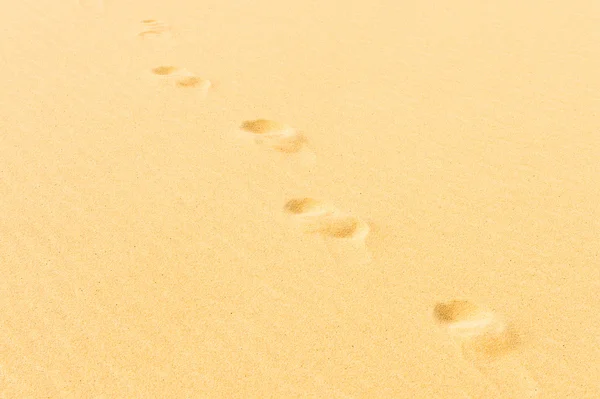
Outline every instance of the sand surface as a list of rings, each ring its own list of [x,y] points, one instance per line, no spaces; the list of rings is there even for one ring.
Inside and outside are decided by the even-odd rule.
[[[600,397],[600,300],[600,4],[596,1],[383,1],[84,0],[26,0],[7,3],[2,9],[0,119],[0,398],[289,398],[592,399]]]

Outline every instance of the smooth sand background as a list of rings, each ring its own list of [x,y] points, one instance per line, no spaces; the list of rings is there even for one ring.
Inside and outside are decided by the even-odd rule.
[[[600,4],[594,1],[413,2],[383,1],[155,1],[30,0],[6,4],[1,15],[0,186],[0,398],[600,398],[599,250],[600,246]],[[467,359],[431,315],[436,302],[463,299],[487,306],[510,320],[520,334],[521,344],[507,356],[479,366]],[[281,209],[286,200],[304,195],[326,200],[373,223],[367,243],[374,260],[366,266],[333,256],[321,237],[294,230]],[[318,158],[314,164],[238,140],[233,132],[242,121],[268,117],[303,130]],[[159,65],[178,65],[214,82],[207,96],[154,79],[147,71]],[[173,28],[171,36],[140,39],[141,19],[159,19]]]

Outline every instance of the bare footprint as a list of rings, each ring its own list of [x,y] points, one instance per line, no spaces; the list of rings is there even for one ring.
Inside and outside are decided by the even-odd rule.
[[[357,217],[349,215],[339,214],[328,215],[322,220],[321,225],[317,231],[319,233],[325,236],[338,239],[344,239],[363,242],[365,240],[370,230],[369,225],[365,222]]]
[[[321,226],[323,218],[329,215],[332,215],[339,212],[333,205],[324,203],[313,198],[305,197],[303,198],[295,198],[286,202],[284,206],[284,212],[291,216],[296,223],[302,228],[305,233],[316,233]]]
[[[305,233],[316,234],[322,236],[330,253],[337,261],[345,263],[366,264],[372,262],[372,256],[366,245],[366,239],[370,231],[370,225],[359,218],[345,213],[333,206],[312,198],[292,198],[284,206],[284,212],[291,216]]]
[[[496,313],[472,302],[463,300],[454,300],[436,304],[433,311],[434,319],[444,328],[457,344],[461,351],[463,358],[471,363],[475,369],[508,398],[536,398],[539,394],[539,385],[532,377],[529,372],[518,359],[518,351],[520,344],[520,338],[515,329]]]
[[[164,22],[159,20],[153,19],[145,19],[140,22],[141,26],[138,31],[137,36],[142,39],[159,38],[164,39],[168,39],[172,38],[173,32],[171,26]]]
[[[212,82],[210,80],[202,78],[190,72],[186,69],[171,65],[162,65],[151,69],[150,72],[151,76],[161,79],[177,87],[187,89],[194,89],[199,91],[202,95],[206,96],[209,90],[212,86]]]
[[[164,66],[159,66],[151,69],[151,71],[154,75],[162,77],[168,77],[173,76],[178,73],[181,69],[178,67],[170,65],[162,65]]]
[[[239,128],[239,133],[243,136],[252,140],[257,144],[278,152],[286,154],[293,154],[302,157],[305,162],[312,163],[316,160],[316,156],[310,147],[306,137],[295,129],[288,125],[271,120],[262,119],[244,121]]]
[[[327,216],[323,219],[320,227],[316,232],[323,237],[330,253],[335,257],[337,261],[346,264],[350,264],[363,265],[371,263],[373,258],[371,253],[366,244],[366,239],[370,232],[370,225],[361,219],[352,215],[339,214]]]

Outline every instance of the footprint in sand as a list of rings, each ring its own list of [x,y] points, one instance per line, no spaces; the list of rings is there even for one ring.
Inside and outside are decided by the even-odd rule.
[[[313,150],[310,148],[309,143],[305,135],[299,132],[294,128],[286,124],[271,120],[265,119],[258,119],[244,121],[239,128],[239,135],[243,137],[251,140],[255,143],[264,147],[284,154],[300,156],[305,162],[311,164],[316,161],[316,156]]]
[[[457,344],[464,359],[470,362],[481,375],[507,397],[534,398],[539,395],[539,386],[518,358],[520,340],[518,332],[498,314],[475,303],[464,300],[454,300],[447,302],[442,302],[435,305],[433,312],[434,317],[438,324],[446,329],[447,333]]]
[[[332,205],[324,203],[315,199],[306,197],[304,198],[295,198],[287,201],[284,207],[284,212],[292,217],[303,229],[307,233],[317,232],[324,218],[339,213],[339,210]]]
[[[137,36],[142,39],[159,38],[164,39],[168,39],[172,38],[173,32],[171,26],[164,22],[159,20],[153,19],[145,19],[140,22],[141,26],[138,31]]]
[[[206,96],[213,83],[210,80],[202,78],[192,73],[186,69],[171,65],[162,65],[151,69],[150,73],[153,77],[161,79],[168,83],[180,88],[197,90],[202,94]]]
[[[366,245],[366,239],[370,231],[369,224],[357,217],[341,211],[332,205],[309,197],[291,199],[284,204],[283,210],[306,234],[318,234],[323,238],[330,253],[340,262],[366,264],[371,262],[372,256]]]

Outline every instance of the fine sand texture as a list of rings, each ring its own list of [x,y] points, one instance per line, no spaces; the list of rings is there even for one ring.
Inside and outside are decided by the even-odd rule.
[[[444,1],[106,0],[24,0],[5,3],[1,11],[0,170],[0,399],[264,398],[385,399],[600,399],[600,3],[596,1]]]

